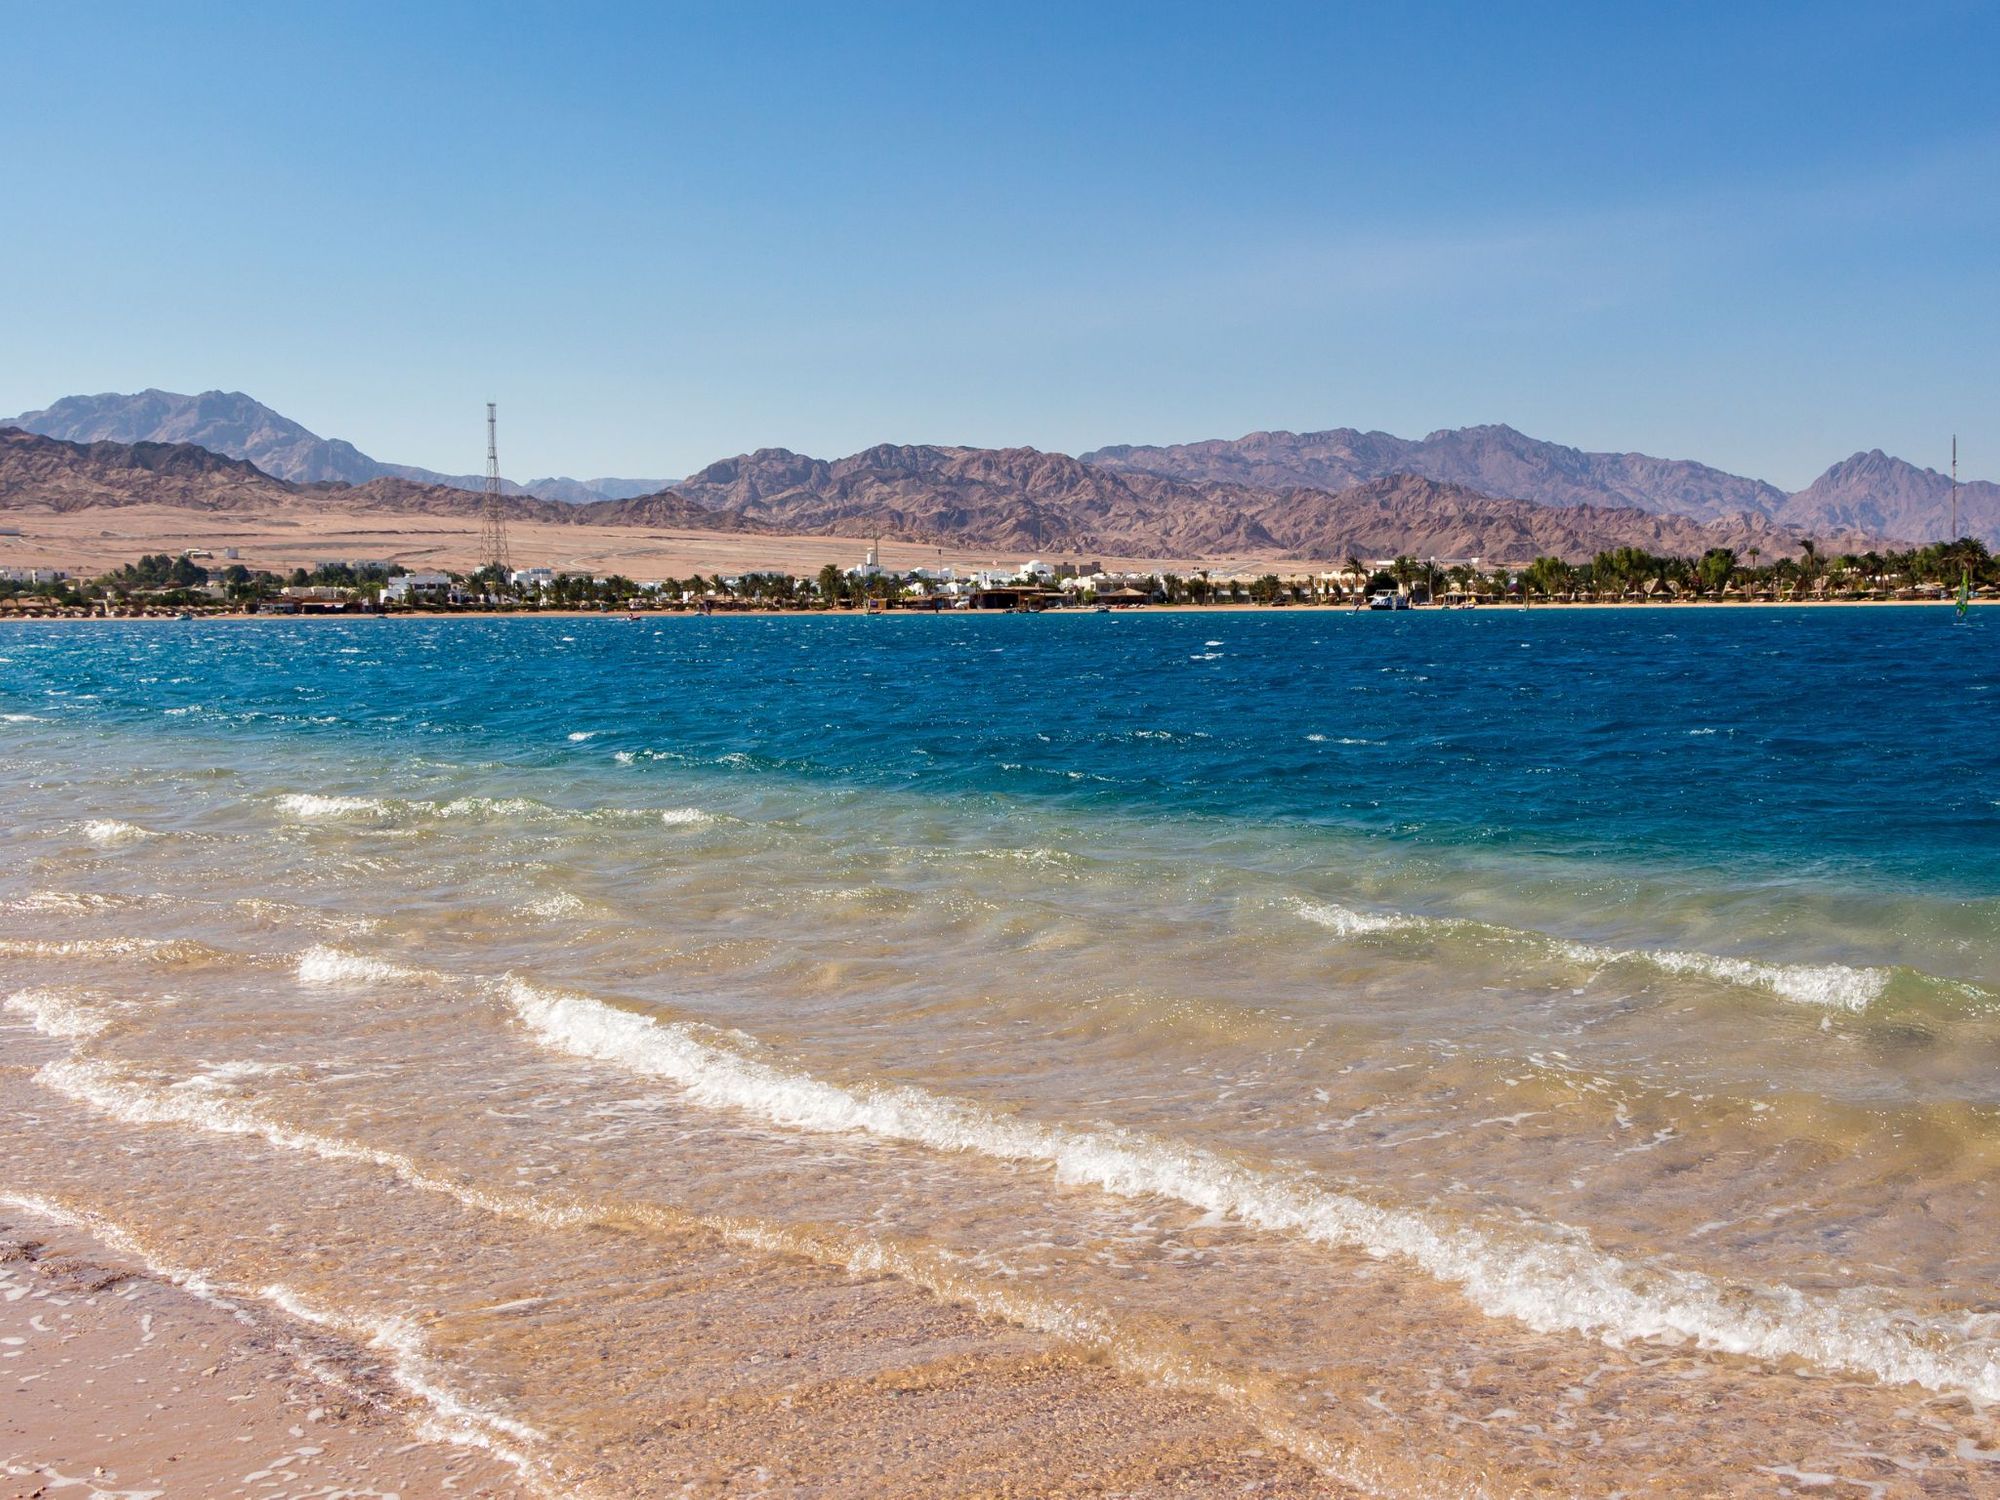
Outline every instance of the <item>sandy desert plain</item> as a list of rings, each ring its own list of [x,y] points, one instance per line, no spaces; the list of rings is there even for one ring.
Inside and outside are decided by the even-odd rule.
[[[8,512],[5,520],[20,536],[0,536],[0,565],[62,569],[88,578],[152,553],[177,554],[190,549],[238,548],[237,561],[252,569],[284,574],[323,560],[384,561],[404,568],[468,571],[479,565],[478,517],[380,513],[215,511],[163,506],[128,506],[61,513],[27,508]],[[865,556],[868,538],[571,525],[515,521],[508,525],[510,551],[515,567],[545,566],[646,580],[757,571],[811,576],[827,563],[850,567]],[[1316,565],[1273,557],[1188,559],[1092,555],[1087,559],[1121,571],[1210,571],[1221,576],[1304,573]],[[891,569],[949,565],[960,569],[1018,565],[1026,557],[884,539],[881,562]]]

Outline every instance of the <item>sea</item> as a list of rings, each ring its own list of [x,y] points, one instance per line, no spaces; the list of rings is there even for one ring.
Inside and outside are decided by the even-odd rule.
[[[0,1210],[60,1217],[175,1280],[284,1326],[326,1380],[385,1392],[417,1436],[490,1449],[540,1494],[2000,1495],[2000,632],[1927,607],[1360,612],[1277,610],[1025,616],[445,618],[0,625]]]

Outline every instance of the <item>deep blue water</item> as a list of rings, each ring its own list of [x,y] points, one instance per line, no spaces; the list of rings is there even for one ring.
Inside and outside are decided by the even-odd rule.
[[[1027,617],[393,620],[0,627],[0,708],[77,729],[159,737],[164,756],[218,734],[301,746],[592,770],[623,749],[712,773],[1008,801],[1024,816],[1071,822],[1101,810],[1211,825],[1313,825],[1367,840],[1446,848],[1472,846],[1580,863],[1727,869],[1739,877],[1900,886],[1986,898],[2000,892],[2000,636],[1979,617],[1957,626],[1945,610],[1812,608],[1363,614],[1297,613]]]

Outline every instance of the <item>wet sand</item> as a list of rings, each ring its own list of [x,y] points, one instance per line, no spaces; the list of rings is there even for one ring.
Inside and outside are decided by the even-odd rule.
[[[529,1494],[511,1467],[486,1453],[413,1437],[408,1399],[372,1375],[366,1354],[324,1334],[184,1289],[127,1261],[75,1228],[9,1205],[0,1212],[0,1498],[26,1500],[74,1492],[130,1500],[151,1496],[449,1495],[498,1499]]]
[[[886,1277],[831,1287],[823,1270],[761,1267],[734,1289],[720,1276],[686,1302],[690,1327],[713,1330],[699,1356],[703,1393],[653,1412],[645,1463],[655,1477],[634,1488],[629,1462],[612,1476],[521,1472],[494,1454],[435,1436],[436,1412],[385,1377],[380,1354],[243,1297],[180,1286],[73,1225],[10,1204],[0,1208],[0,1498],[34,1500],[74,1489],[111,1500],[182,1496],[428,1496],[853,1494],[1023,1496],[1047,1494],[1325,1496],[1351,1495],[1209,1404],[1134,1386],[1086,1354],[940,1303]]]

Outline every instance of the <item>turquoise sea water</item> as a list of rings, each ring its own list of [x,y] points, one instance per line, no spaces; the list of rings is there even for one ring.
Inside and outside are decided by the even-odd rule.
[[[227,734],[329,754],[470,756],[591,776],[622,748],[721,773],[838,787],[885,786],[943,798],[1007,799],[1024,817],[1089,818],[1094,812],[1315,829],[1378,843],[1513,851],[1581,867],[1595,861],[2000,896],[2000,649],[1982,619],[1955,629],[1939,610],[1812,608],[1688,614],[1657,610],[1500,611],[1380,616],[1324,613],[980,618],[414,621],[23,631],[0,679],[0,704],[78,727],[161,736]]]
[[[2000,831],[2000,636],[1933,608],[905,617],[165,622],[0,628],[1,1014],[13,1200],[57,1205],[235,1288],[283,1284],[362,1327],[425,1327],[432,1384],[457,1391],[487,1437],[532,1428],[523,1472],[574,1476],[596,1462],[642,1493],[671,1442],[580,1350],[622,1347],[621,1381],[709,1357],[648,1300],[661,1272],[633,1223],[879,1274],[1040,1336],[1082,1343],[1138,1385],[1204,1393],[1324,1477],[1376,1493],[1771,1493],[1785,1470],[1921,1494],[1987,1493],[2000,1365]],[[599,1291],[526,1333],[493,1320],[491,1284],[523,1267]],[[304,1269],[253,1227],[275,1222],[342,1246]],[[945,1463],[929,1493],[978,1481]]]

